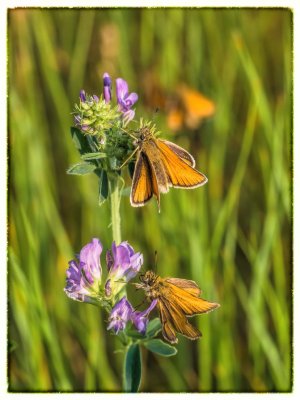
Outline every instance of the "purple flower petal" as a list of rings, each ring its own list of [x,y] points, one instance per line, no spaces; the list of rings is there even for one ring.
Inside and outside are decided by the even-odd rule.
[[[92,239],[92,241],[83,247],[79,255],[79,261],[73,260],[69,261],[69,267],[65,274],[67,275],[66,282],[65,293],[71,298],[75,300],[88,302],[92,302],[93,298],[94,297],[101,280],[101,276],[102,272],[100,262],[100,255],[102,251],[102,245],[98,239]]]
[[[118,268],[118,267],[122,266],[122,268],[127,268],[130,264],[130,254],[128,249],[124,243],[123,241],[119,246],[116,247],[115,257],[114,262],[114,268]]]
[[[75,260],[71,260],[70,262],[69,260],[69,267],[66,272],[67,278],[66,288],[64,288],[68,291],[79,291],[82,287],[82,280],[81,269],[78,265]]]
[[[133,105],[138,99],[138,95],[135,93],[129,93],[128,85],[126,81],[121,78],[117,78],[116,81],[116,89],[117,99],[119,106],[120,112],[121,110],[124,114],[124,118],[126,117],[128,123],[134,116],[134,111],[131,112],[126,114],[131,108]]]
[[[108,103],[110,102],[112,97],[111,93],[111,89],[112,85],[111,79],[108,73],[104,73],[103,76],[103,94],[105,102]]]
[[[128,96],[128,85],[126,81],[121,78],[117,78],[116,81],[116,91],[118,102],[118,103],[122,102],[123,99]]]
[[[107,262],[109,273],[109,278],[115,280],[119,280],[125,278],[126,282],[133,278],[138,272],[143,262],[143,256],[140,252],[135,253],[133,248],[127,242],[123,242],[119,245],[117,247],[114,241],[112,247],[112,252],[107,255]]]
[[[138,100],[138,96],[137,94],[133,92],[134,93],[132,93],[128,96],[125,98],[125,102],[127,109],[132,107],[137,101]]]
[[[145,334],[149,321],[148,316],[150,313],[155,307],[157,303],[158,299],[154,299],[151,303],[149,307],[145,310],[141,312],[137,311],[132,312],[131,315],[131,320],[132,322],[140,333]]]
[[[67,277],[66,282],[66,286],[64,290],[68,297],[72,298],[72,299],[80,301],[84,301],[85,296],[90,294],[89,293],[89,292],[85,285],[84,279],[83,279],[80,266],[78,264],[75,260],[71,260],[69,263],[69,267],[67,271],[66,272]]]
[[[94,238],[91,243],[89,243],[81,249],[80,256],[79,255],[80,262],[85,272],[88,279],[91,284],[94,282],[94,279],[99,280],[101,277],[102,271],[100,263],[100,257],[103,248],[101,243],[99,239]]]
[[[115,304],[110,314],[109,319],[109,323],[107,329],[109,330],[113,328],[116,334],[125,329],[127,322],[130,321],[131,315],[133,311],[133,309],[131,305],[128,301],[125,296],[124,296],[119,302]]]
[[[81,90],[79,96],[81,101],[84,102],[86,101],[86,95],[84,90]]]

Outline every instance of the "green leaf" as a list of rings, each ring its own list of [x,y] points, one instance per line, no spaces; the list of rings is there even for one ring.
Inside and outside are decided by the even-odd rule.
[[[126,329],[126,336],[128,336],[135,339],[145,339],[145,336],[140,333],[136,330],[132,329],[133,330],[129,330],[127,331]]]
[[[140,348],[138,344],[131,344],[128,348],[125,358],[124,371],[124,388],[126,392],[130,392],[134,393],[138,391],[140,385],[141,377],[141,359]]]
[[[149,323],[147,327],[146,336],[149,338],[151,338],[157,335],[161,330],[161,323],[159,318],[153,318]]]
[[[91,152],[91,149],[89,144],[88,137],[83,134],[78,128],[72,127],[71,128],[71,135],[76,148],[79,152],[80,154],[89,153]]]
[[[75,164],[68,169],[67,172],[68,174],[79,175],[85,175],[90,173],[94,171],[97,167],[97,166],[91,163],[83,162],[84,163],[79,163]]]
[[[164,342],[160,339],[153,339],[146,342],[143,342],[143,344],[146,348],[154,353],[158,354],[162,356],[167,357],[175,355],[177,353],[177,349],[174,347]]]
[[[105,170],[101,170],[100,174],[96,174],[99,176],[99,198],[98,202],[100,206],[101,205],[105,202],[108,197],[109,190],[108,189],[108,180],[107,173]]]
[[[108,157],[106,155],[106,153],[100,152],[95,152],[91,153],[86,153],[81,156],[82,159],[86,161],[93,160],[95,160],[104,158]]]

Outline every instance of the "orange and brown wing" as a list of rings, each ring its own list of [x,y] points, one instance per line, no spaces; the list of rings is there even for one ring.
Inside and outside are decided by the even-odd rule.
[[[195,167],[195,160],[190,153],[181,147],[173,143],[166,140],[159,139],[159,141],[163,143],[167,146],[178,156],[185,162],[189,165],[193,167]]]
[[[188,316],[191,316],[204,313],[207,313],[219,307],[218,303],[208,301],[198,297],[192,294],[189,291],[169,282],[169,297],[174,299],[174,301],[182,311],[182,312]]]
[[[172,301],[172,299],[168,299],[162,296],[159,303],[163,313],[164,313],[166,321],[164,324],[162,322],[162,332],[165,339],[171,341],[171,343],[177,342],[176,333],[177,332],[187,337],[192,340],[197,339],[202,336],[200,331],[197,328],[190,324],[188,320],[176,302]]]
[[[195,169],[180,158],[165,142],[157,138],[157,145],[161,153],[165,168],[169,178],[170,182],[170,186],[177,188],[193,188],[201,186],[207,182],[206,176]]]
[[[162,333],[164,338],[171,343],[177,343],[176,332],[172,323],[172,317],[169,312],[168,308],[166,307],[165,306],[161,300],[159,300],[157,304],[157,306],[162,326]]]
[[[153,194],[157,188],[152,186],[152,174],[150,166],[147,158],[143,152],[139,152],[135,166],[130,197],[130,201],[132,206],[143,206],[146,202],[150,200]]]
[[[191,280],[176,278],[166,278],[165,281],[170,283],[185,290],[186,291],[195,296],[199,296],[201,294],[201,290],[195,282]]]

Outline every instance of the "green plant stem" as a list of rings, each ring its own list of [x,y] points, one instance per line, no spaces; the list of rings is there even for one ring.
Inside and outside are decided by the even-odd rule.
[[[121,243],[121,227],[120,206],[120,199],[121,195],[120,194],[120,190],[118,184],[118,177],[112,176],[110,176],[109,179],[110,193],[111,213],[111,217],[112,233],[113,239],[117,245]]]
[[[112,236],[117,246],[121,243],[121,223],[120,210],[121,192],[118,184],[119,177],[112,175],[108,175],[109,183],[110,196],[111,216]],[[122,384],[124,392],[133,391],[137,391],[138,386],[133,388],[136,390],[128,390],[129,385],[128,380],[131,384],[130,378],[126,379],[126,377],[129,373],[126,368],[128,355],[128,341],[126,337],[122,331],[120,338],[123,345],[126,349],[124,361],[123,374]],[[118,295],[119,299],[127,295],[125,286]],[[141,372],[141,365],[140,370]]]

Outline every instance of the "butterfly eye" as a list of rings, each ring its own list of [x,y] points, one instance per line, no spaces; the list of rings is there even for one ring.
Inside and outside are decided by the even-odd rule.
[[[139,276],[139,279],[142,283],[144,280],[145,275],[143,274]]]

